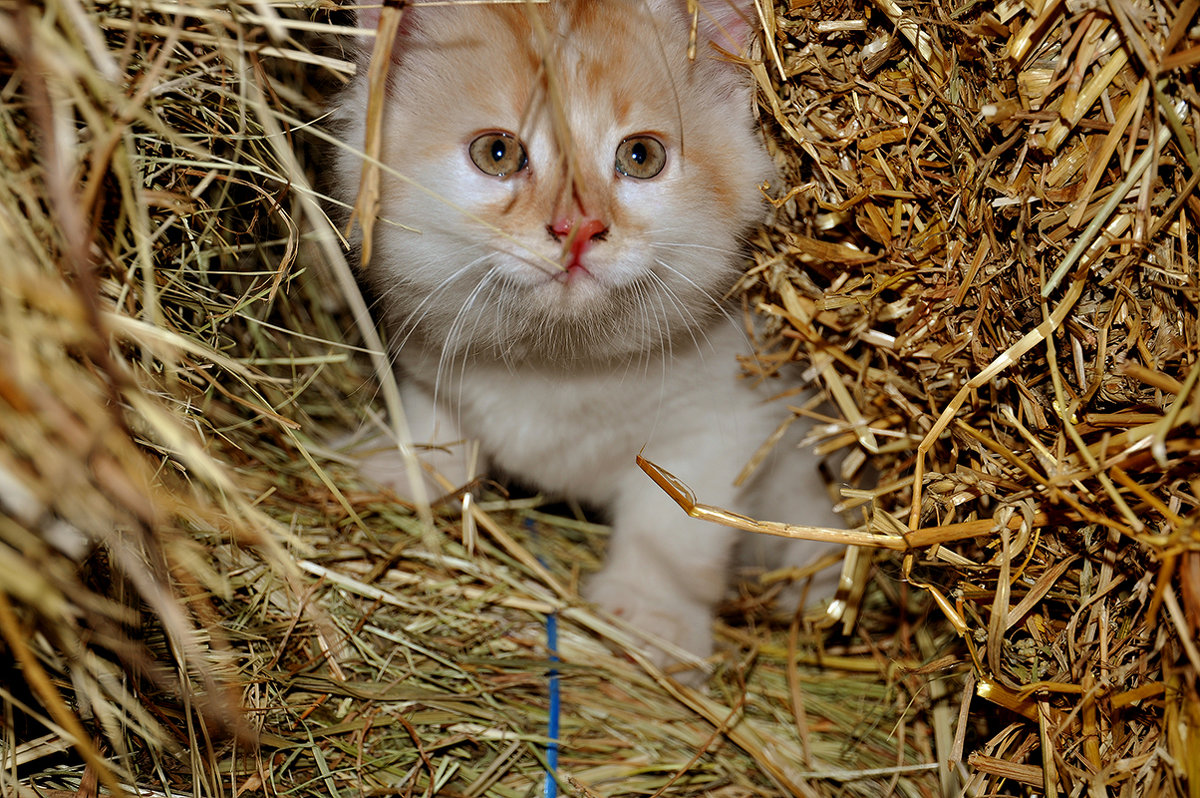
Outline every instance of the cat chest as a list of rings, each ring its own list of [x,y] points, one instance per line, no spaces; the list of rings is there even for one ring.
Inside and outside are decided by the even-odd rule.
[[[635,386],[614,385],[610,381],[521,378],[507,376],[464,386],[457,406],[445,408],[458,414],[464,435],[479,440],[484,454],[501,469],[546,490],[597,503],[606,503],[614,492],[617,480],[634,466],[634,458],[651,433],[657,401]]]

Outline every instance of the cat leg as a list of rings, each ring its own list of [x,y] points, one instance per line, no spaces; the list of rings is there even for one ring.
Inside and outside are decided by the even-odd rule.
[[[841,556],[846,548],[842,545],[800,540],[792,540],[748,532],[739,542],[735,555],[739,581],[758,582],[764,575],[771,574],[789,580],[780,588],[776,588],[772,603],[774,614],[782,618],[791,618],[799,608],[807,618],[817,613],[837,594],[842,568]],[[823,563],[826,567],[813,571],[814,567]]]
[[[585,596],[643,632],[666,641],[703,659],[713,652],[712,624],[714,608],[724,595],[736,531],[688,517],[639,471],[627,480],[626,489],[614,505],[613,530],[605,565],[587,584]],[[659,648],[647,652],[659,666],[671,663],[673,658]]]
[[[760,465],[743,490],[737,509],[762,520],[839,529],[847,524],[833,511],[833,500],[819,472],[819,459],[795,448],[799,435],[795,433],[779,443]],[[814,572],[813,567],[822,561],[835,558],[844,551],[843,545],[798,539],[789,539],[751,533],[740,540],[737,553],[738,564],[751,572],[790,571],[799,578],[777,596],[775,605],[778,612],[790,618],[803,600],[806,611],[817,610],[837,592],[842,568],[840,560]]]
[[[427,391],[411,381],[400,381],[401,399],[418,460],[422,466],[422,477],[428,499],[433,500],[466,483],[470,477],[468,444],[446,409],[438,407]],[[392,435],[381,430],[351,444],[348,453],[356,459],[360,473],[368,479],[392,490],[400,497],[411,500],[413,492],[408,473],[408,465]]]

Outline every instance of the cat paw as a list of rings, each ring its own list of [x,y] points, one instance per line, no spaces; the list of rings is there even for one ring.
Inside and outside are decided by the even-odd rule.
[[[657,667],[670,671],[681,681],[696,686],[703,683],[707,675],[697,667],[678,672],[680,661],[669,649],[681,650],[703,660],[713,653],[712,630],[713,608],[704,602],[699,602],[678,593],[671,586],[651,580],[640,581],[607,569],[594,576],[584,590],[584,597],[626,622],[647,637],[640,649]],[[668,644],[666,648],[655,644],[656,640]]]
[[[415,491],[409,476],[409,460],[405,458],[397,446],[382,434],[365,436],[356,433],[334,441],[332,447],[353,463],[362,477],[369,482],[392,491],[401,501],[411,504],[416,501]],[[448,486],[459,487],[468,481],[467,470],[461,452],[440,448],[427,450],[421,449],[417,454],[426,501],[435,501],[449,492]]]

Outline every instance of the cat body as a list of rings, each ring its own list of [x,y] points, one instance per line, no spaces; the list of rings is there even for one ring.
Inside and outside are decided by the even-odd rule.
[[[751,33],[744,9],[716,1],[701,8],[696,58],[687,57],[690,22],[682,0],[556,0],[540,4],[408,8],[395,50],[384,121],[383,188],[371,259],[364,269],[391,334],[413,441],[439,446],[432,463],[453,483],[467,479],[462,440],[475,439],[488,462],[529,485],[609,509],[614,531],[606,564],[588,585],[588,596],[642,628],[703,656],[711,650],[710,615],[724,593],[738,532],[689,518],[634,463],[639,451],[685,480],[702,500],[752,516],[836,526],[813,462],[782,445],[745,486],[734,487],[735,477],[787,412],[765,401],[767,389],[737,375],[736,355],[749,353],[746,336],[729,317],[723,297],[737,279],[741,234],[762,216],[761,184],[770,176],[770,162],[753,125],[748,78],[709,44],[737,53]],[[350,86],[341,106],[348,143],[363,141],[367,88],[362,76]],[[363,472],[404,491],[407,480],[395,451],[363,456]],[[346,154],[337,165],[343,200],[353,202],[361,162]],[[828,547],[789,543],[787,560],[802,563]],[[359,21],[370,27],[374,14],[363,7]]]
[[[604,569],[587,584],[587,596],[632,621],[638,627],[703,656],[711,650],[710,620],[714,607],[725,594],[737,541],[752,535],[690,518],[634,463],[639,451],[683,478],[704,502],[754,515],[838,526],[813,460],[794,450],[795,434],[786,437],[743,487],[733,485],[738,473],[781,422],[780,404],[767,401],[767,388],[740,377],[735,355],[747,349],[744,334],[727,322],[709,329],[701,347],[680,348],[672,357],[626,369],[563,369],[473,362],[447,381],[435,364],[401,356],[405,377],[401,394],[414,426],[414,440],[452,444],[429,459],[457,485],[466,480],[462,447],[451,442],[475,439],[494,469],[549,492],[608,509],[613,531]],[[365,460],[363,470],[405,487],[394,453],[388,451]],[[829,549],[815,544],[787,543],[786,563],[801,565]],[[448,400],[434,405],[433,395],[445,391]]]

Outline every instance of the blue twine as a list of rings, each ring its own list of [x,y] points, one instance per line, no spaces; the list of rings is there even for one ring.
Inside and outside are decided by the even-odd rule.
[[[559,674],[557,668],[551,666],[548,672],[548,694],[549,699],[546,756],[546,771],[543,793],[544,798],[557,798],[557,781],[556,776],[558,765],[560,716],[561,712]],[[558,640],[557,629],[557,613],[552,611],[547,615],[545,623],[546,641],[550,663],[559,663],[560,659],[557,653]],[[531,518],[525,518],[525,525],[536,541],[537,535],[536,526]],[[547,565],[540,554],[537,558],[540,564]]]
[[[557,798],[557,780],[555,775],[557,771],[559,749],[560,695],[558,670],[552,667],[549,671],[549,706],[548,733],[549,741],[546,751],[547,770],[544,787],[544,798]],[[546,619],[547,646],[549,650],[549,658],[552,663],[560,662],[557,652],[557,612],[551,612]]]

